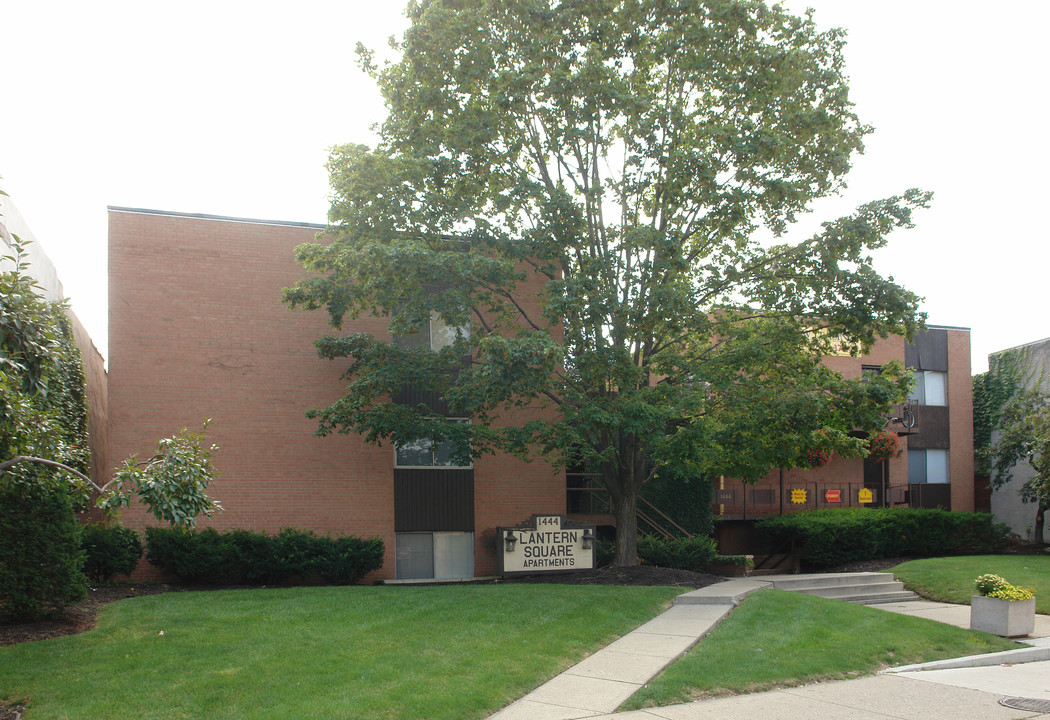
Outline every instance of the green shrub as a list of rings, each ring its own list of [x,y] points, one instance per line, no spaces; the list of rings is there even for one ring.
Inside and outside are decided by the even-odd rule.
[[[714,492],[713,484],[709,478],[690,476],[676,468],[667,468],[642,487],[639,497],[651,503],[684,530],[693,535],[711,535],[714,530],[714,521],[712,511]],[[667,525],[662,518],[656,517],[657,522]]]
[[[850,508],[807,511],[761,520],[756,525],[757,534],[769,552],[778,552],[791,545],[805,563],[822,567],[828,567],[857,561],[904,556],[917,557],[993,553],[1001,549],[1005,543],[1008,530],[1005,525],[995,524],[991,515],[986,513],[950,512],[938,509],[896,508]]]
[[[599,539],[595,542],[594,555],[594,564],[596,568],[606,567],[611,565],[615,556],[615,541],[604,539]]]
[[[688,538],[667,539],[651,535],[639,539],[637,548],[639,558],[647,564],[662,567],[702,572],[715,558],[717,554],[716,544],[713,538],[705,535],[699,535]]]
[[[84,559],[80,546],[79,527],[73,512],[72,501],[66,488],[57,489],[38,484],[0,483],[0,615],[19,620],[36,619],[56,611],[83,598],[86,592],[85,579],[82,571]]]
[[[384,554],[384,546],[382,540],[378,538],[364,539],[352,536],[331,539],[327,538],[319,538],[320,551],[316,560],[316,572],[327,582],[334,585],[349,585],[357,581],[367,573],[382,567]]]
[[[120,526],[108,526],[101,524],[92,524],[81,527],[81,547],[85,554],[84,572],[91,581],[97,583],[108,582],[113,576],[130,574],[136,567],[143,550],[138,534],[133,530]]]
[[[230,530],[222,533],[210,528],[198,531],[180,528],[150,528],[146,531],[149,560],[155,565],[176,575],[185,582],[211,584],[277,584],[296,579],[304,580],[317,576],[332,584],[348,584],[383,566],[384,546],[380,538],[362,539],[352,536],[333,538],[319,536],[309,531],[287,528],[275,536],[244,530]]]

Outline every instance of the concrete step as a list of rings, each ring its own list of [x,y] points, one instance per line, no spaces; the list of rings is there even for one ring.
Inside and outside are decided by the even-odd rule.
[[[891,582],[850,585],[820,586],[801,586],[793,587],[788,591],[809,594],[832,599],[846,597],[860,594],[875,595],[900,592],[904,590],[903,583],[895,581]]]
[[[878,584],[894,580],[892,575],[884,573],[866,572],[856,572],[854,573],[815,573],[787,575],[769,578],[776,588],[791,591],[801,587],[820,587],[853,586],[868,584]]]
[[[885,593],[874,595],[861,595],[848,598],[842,598],[849,602],[857,604],[872,605],[886,603],[904,602],[922,600],[919,596],[911,591],[904,590],[897,592]]]
[[[873,604],[908,601],[918,599],[917,595],[904,589],[903,583],[893,579],[892,575],[881,573],[836,573],[834,574],[811,574],[786,577],[770,577],[766,579],[776,589],[807,594],[859,604]]]

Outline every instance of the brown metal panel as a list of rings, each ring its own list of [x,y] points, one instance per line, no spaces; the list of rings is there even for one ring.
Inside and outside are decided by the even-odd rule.
[[[951,510],[951,485],[947,483],[930,484],[910,484],[909,489],[909,505],[913,508],[926,508],[930,509],[939,508],[946,510]]]
[[[908,437],[908,445],[910,449],[932,448],[937,449],[948,449],[950,445],[950,434],[949,407],[945,406],[915,405],[914,410],[916,418],[915,434]]]
[[[917,369],[920,367],[919,358],[919,353],[917,345],[913,342],[908,342],[905,347],[905,366],[910,369]]]
[[[948,372],[948,330],[935,328],[918,333],[913,342],[908,344],[905,349],[905,363],[907,367],[916,369]]]
[[[394,469],[394,494],[395,532],[474,531],[474,482],[472,469]]]
[[[403,386],[401,392],[394,398],[394,402],[398,404],[413,407],[420,405],[424,405],[437,415],[448,416],[450,411],[447,401],[438,393],[428,392],[421,390],[414,385],[408,384]]]

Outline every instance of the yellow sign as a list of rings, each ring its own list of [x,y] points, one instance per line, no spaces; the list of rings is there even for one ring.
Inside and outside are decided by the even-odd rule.
[[[791,502],[794,504],[805,504],[807,501],[807,491],[804,489],[791,489]]]
[[[865,488],[858,491],[858,504],[865,504],[872,503],[874,499],[873,496],[873,492],[869,489]]]

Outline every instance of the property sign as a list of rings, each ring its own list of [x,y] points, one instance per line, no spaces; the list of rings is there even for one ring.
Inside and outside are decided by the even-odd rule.
[[[858,490],[858,504],[871,504],[874,500],[872,489],[865,488]]]
[[[792,489],[790,492],[790,499],[793,504],[805,504],[807,501],[807,491],[804,489]]]
[[[501,527],[497,529],[498,549],[497,553],[500,559],[500,574],[505,575],[567,572],[593,568],[595,556],[594,547],[596,540],[593,525],[583,525],[574,523],[562,515],[534,515],[527,525],[516,527]]]
[[[841,503],[841,490],[835,489],[828,489],[825,493],[825,501],[828,503]]]

